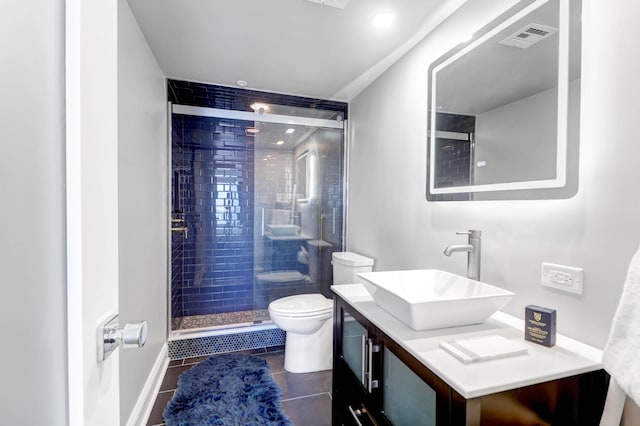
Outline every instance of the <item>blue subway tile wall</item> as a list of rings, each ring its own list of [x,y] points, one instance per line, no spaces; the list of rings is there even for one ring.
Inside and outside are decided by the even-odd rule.
[[[185,228],[185,232],[173,232],[172,257],[178,265],[179,273],[172,273],[172,296],[181,298],[181,306],[172,311],[172,317],[210,314],[253,309],[253,196],[254,168],[253,139],[245,134],[246,125],[238,121],[173,114],[172,150],[173,176],[172,187],[174,220]],[[178,301],[172,301],[172,305],[178,305]]]
[[[264,243],[264,253],[262,271],[298,271],[302,274],[308,274],[308,266],[298,262],[297,255],[300,246],[306,243],[298,241],[284,241],[273,240],[275,241],[266,240]]]
[[[253,135],[246,131],[256,123],[246,121],[172,114],[172,182],[171,313],[176,325],[181,317],[263,309],[268,301],[286,294],[281,292],[316,292],[319,284],[306,279],[305,285],[293,289],[279,288],[277,293],[264,292],[257,284],[256,275],[264,272],[296,270],[308,277],[309,267],[298,262],[297,252],[307,242],[263,241],[254,246],[254,231],[259,230],[255,211],[273,209],[282,193],[290,194],[294,192],[293,162],[295,157],[290,153],[256,151]],[[339,115],[347,119],[346,103],[174,80],[168,80],[169,99],[172,103],[252,112],[251,104],[257,101],[276,105],[280,114],[332,117]],[[343,148],[342,131],[339,136],[333,135],[321,150],[337,151],[337,158],[321,162],[323,190],[320,198],[318,215],[324,218],[325,225],[321,237],[331,243],[332,251],[342,247],[342,204]],[[329,274],[323,273],[323,287],[328,295]],[[254,198],[258,195],[264,205],[255,205]],[[330,257],[323,256],[323,263],[329,264]],[[263,161],[262,154],[268,154],[269,162]],[[260,153],[260,170],[255,166]],[[258,170],[261,177],[256,181]],[[322,151],[321,158],[327,158]]]
[[[168,84],[169,101],[176,104],[243,111],[253,111],[251,105],[256,102],[316,110],[333,111],[339,113],[346,119],[348,111],[348,104],[342,102],[288,95],[209,84],[169,79]],[[287,111],[283,110],[279,114],[287,115]]]
[[[278,328],[274,328],[244,332],[239,332],[221,335],[198,337],[188,339],[176,340],[170,340],[168,343],[168,353],[171,360],[222,353],[283,346],[285,343],[285,332]]]
[[[434,185],[438,188],[470,185],[473,178],[472,173],[473,168],[472,161],[472,148],[471,141],[441,138],[434,140],[437,163]],[[436,126],[438,131],[465,133],[471,135],[475,133],[475,117],[456,114],[444,113],[436,113]],[[440,194],[431,197],[441,201],[458,201],[469,200],[470,196],[467,192],[457,194]]]
[[[436,148],[438,163],[439,165],[436,170],[435,181],[437,187],[465,186],[470,184],[470,178],[471,144],[467,141],[463,141],[450,139],[436,138]]]

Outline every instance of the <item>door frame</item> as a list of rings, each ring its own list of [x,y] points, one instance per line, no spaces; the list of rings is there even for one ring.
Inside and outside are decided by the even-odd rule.
[[[65,50],[66,198],[67,304],[68,411],[70,426],[120,424],[119,393],[119,355],[116,350],[106,361],[98,361],[98,326],[107,317],[118,312],[118,107],[117,50],[118,28],[118,1],[87,2],[80,0],[65,0]]]

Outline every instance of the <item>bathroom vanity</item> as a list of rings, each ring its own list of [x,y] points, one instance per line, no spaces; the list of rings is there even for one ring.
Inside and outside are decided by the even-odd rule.
[[[558,334],[556,346],[549,348],[525,341],[523,335],[523,321],[499,311],[482,324],[423,331],[415,331],[377,305],[361,284],[334,285],[334,353],[332,425],[492,425],[509,424],[598,425],[608,385],[608,376],[601,367],[601,351]],[[443,349],[440,343],[484,337],[498,336],[525,348],[527,353],[466,364]]]

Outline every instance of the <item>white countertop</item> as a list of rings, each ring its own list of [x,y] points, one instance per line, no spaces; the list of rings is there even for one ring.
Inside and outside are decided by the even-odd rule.
[[[333,285],[333,291],[437,375],[460,394],[467,399],[602,369],[602,351],[596,348],[558,334],[556,340],[556,345],[550,348],[526,341],[524,337],[524,321],[502,312],[497,312],[483,324],[425,331],[415,331],[378,306],[361,284]],[[528,349],[528,354],[468,364],[464,364],[439,346],[440,342],[478,337],[487,335],[499,335],[523,345]]]

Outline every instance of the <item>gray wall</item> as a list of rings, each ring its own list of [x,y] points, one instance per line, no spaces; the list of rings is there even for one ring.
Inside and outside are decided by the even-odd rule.
[[[64,2],[60,0],[40,0],[34,1],[11,0],[4,2],[0,22],[3,35],[0,39],[2,62],[0,69],[0,92],[4,95],[0,107],[0,124],[3,153],[0,157],[0,197],[2,201],[0,212],[1,232],[0,259],[2,298],[0,321],[3,325],[3,339],[0,372],[4,386],[0,403],[3,424],[28,425],[67,425],[66,304],[65,257],[64,116]]]
[[[434,267],[465,274],[465,255],[443,256],[442,251],[446,245],[465,241],[455,231],[473,228],[483,230],[483,280],[513,290],[517,296],[504,310],[521,318],[526,304],[537,304],[558,309],[558,331],[599,347],[604,346],[623,285],[629,260],[640,242],[640,169],[637,165],[640,147],[632,133],[638,118],[637,100],[640,96],[640,60],[633,47],[635,19],[640,15],[640,3],[628,0],[613,3],[590,0],[584,0],[583,25],[582,109],[580,157],[580,186],[576,197],[564,200],[485,201],[469,202],[425,202],[427,103],[427,69],[430,62],[453,46],[458,35],[473,32],[490,20],[493,6],[501,4],[502,0],[469,2],[358,96],[350,105],[351,137],[348,249],[376,258],[376,270]],[[540,286],[540,268],[543,261],[583,267],[585,271],[584,295],[578,296],[557,292]]]
[[[120,351],[120,388],[121,424],[125,424],[130,415],[166,339],[167,285],[167,136],[165,79],[138,26],[126,1],[119,0],[118,11],[118,98],[119,107],[118,122],[119,258],[119,298],[121,322],[147,320],[149,329],[146,345],[141,349]]]
[[[545,179],[553,179],[556,174],[556,164],[554,160],[556,156],[556,145],[557,127],[556,123],[557,103],[557,89],[551,89],[486,112],[476,116],[476,127],[475,162],[486,161],[486,167],[475,167],[474,184],[485,184]],[[504,158],[510,159],[505,163]]]

